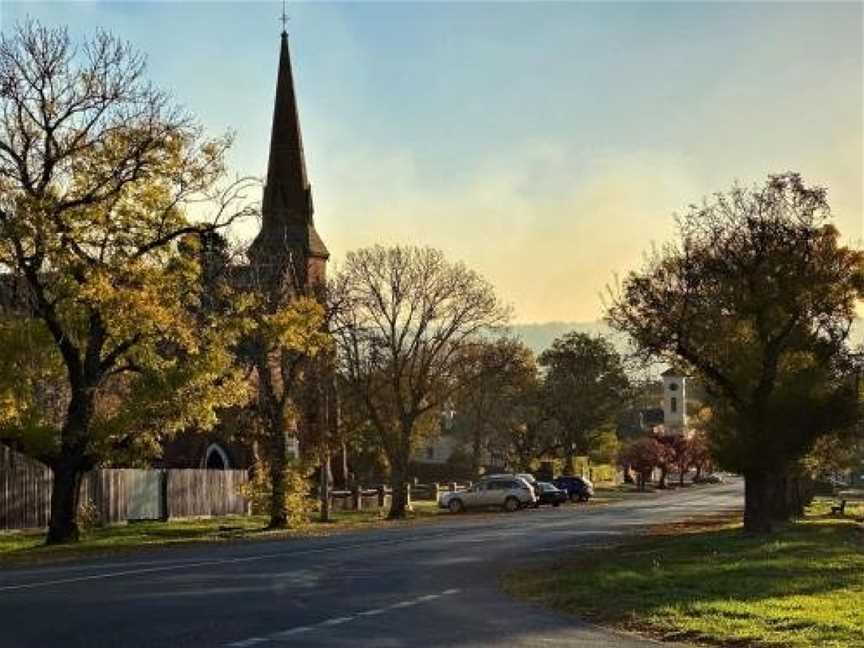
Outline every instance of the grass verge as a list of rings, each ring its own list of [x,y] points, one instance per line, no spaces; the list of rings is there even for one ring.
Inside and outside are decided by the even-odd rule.
[[[184,544],[268,540],[320,536],[356,530],[388,526],[402,526],[435,520],[439,512],[434,502],[414,501],[414,512],[405,520],[394,522],[385,520],[378,510],[355,512],[333,512],[331,523],[323,523],[313,520],[301,528],[281,530],[266,530],[268,518],[261,516],[236,516],[168,521],[148,521],[83,530],[81,541],[75,545],[44,546],[44,532],[16,532],[0,534],[0,564],[28,564],[78,558],[87,556],[120,553],[147,548],[154,548]]]
[[[737,522],[722,518],[704,519],[652,529],[650,535],[610,549],[585,553],[579,558],[552,566],[511,571],[503,576],[503,586],[512,595],[578,615],[591,621],[668,640],[692,641],[723,646],[805,648],[864,648],[864,533],[852,517],[864,515],[864,506],[852,510],[849,518],[834,518],[827,515],[827,502],[816,502],[805,519],[791,524],[765,538],[744,537]]]

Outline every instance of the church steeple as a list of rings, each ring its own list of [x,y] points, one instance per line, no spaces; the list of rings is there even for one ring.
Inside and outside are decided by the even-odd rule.
[[[307,257],[325,259],[329,257],[329,253],[314,227],[311,188],[307,175],[298,110],[294,86],[287,33],[283,31],[281,35],[281,44],[266,183],[262,203],[262,227],[252,246],[252,254],[261,262],[278,262],[288,249]]]

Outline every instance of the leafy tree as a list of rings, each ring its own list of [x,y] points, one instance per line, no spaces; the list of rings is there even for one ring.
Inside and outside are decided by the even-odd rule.
[[[500,429],[497,434],[490,439],[490,445],[496,454],[505,456],[509,467],[517,472],[531,472],[536,460],[554,453],[559,435],[555,420],[551,418],[546,407],[542,382],[536,373],[516,394],[505,426]]]
[[[502,338],[497,340],[479,343],[464,353],[460,369],[466,372],[466,376],[454,398],[454,405],[456,413],[456,432],[470,447],[471,472],[478,476],[483,453],[490,451],[490,441],[512,427],[525,391],[532,388],[536,382],[537,368],[531,350],[518,340]]]
[[[321,390],[332,386],[323,378],[332,344],[327,328],[325,309],[317,298],[304,294],[303,283],[282,280],[273,282],[268,273],[261,272],[254,262],[240,269],[245,276],[246,290],[243,295],[243,313],[250,323],[240,346],[239,356],[252,370],[256,394],[253,410],[256,418],[270,489],[270,528],[284,528],[297,519],[289,507],[291,486],[297,484],[296,474],[309,472],[308,466],[290,466],[301,462],[301,457],[289,457],[289,439],[301,437],[301,422],[307,424],[303,462],[308,464],[326,442],[320,426],[330,425],[332,421],[321,421]],[[324,466],[326,480],[329,466]],[[332,389],[325,395],[332,398]],[[313,433],[307,428],[315,426]]]
[[[65,29],[53,29],[31,22],[0,38],[0,263],[4,291],[14,284],[17,295],[12,316],[25,315],[33,320],[31,331],[46,343],[37,355],[63,366],[64,412],[49,449],[39,455],[54,471],[48,543],[76,541],[79,484],[83,473],[97,464],[111,445],[139,442],[189,426],[207,427],[215,421],[214,409],[232,403],[246,391],[240,376],[233,369],[229,346],[238,332],[196,309],[202,300],[199,263],[179,250],[180,238],[221,228],[243,214],[243,181],[226,188],[224,156],[231,139],[204,139],[199,127],[144,78],[144,58],[128,45],[103,32],[76,48]],[[216,214],[210,223],[192,223],[183,208],[192,202],[214,202]]]
[[[744,475],[746,482],[744,525],[747,532],[767,532],[775,515],[789,510],[773,500],[783,499],[785,475],[820,436],[850,425],[857,417],[857,397],[850,375],[847,338],[864,285],[864,254],[840,244],[838,231],[828,222],[829,209],[824,188],[806,186],[798,174],[772,175],[762,187],[732,189],[699,206],[692,206],[679,220],[679,241],[653,253],[642,270],[630,274],[613,298],[606,316],[613,327],[630,335],[644,357],[684,364],[704,382],[712,415],[709,427],[713,453],[722,465]]]
[[[690,468],[692,468],[697,472],[694,476],[694,481],[699,481],[705,471],[710,470],[712,463],[712,458],[710,452],[709,442],[704,433],[697,431],[690,440]]]
[[[661,463],[664,449],[654,436],[647,436],[636,440],[622,446],[619,452],[619,463],[625,471],[632,470],[637,474],[637,486],[640,491],[644,491],[654,469]]]
[[[559,444],[565,459],[565,471],[572,475],[574,457],[589,454],[598,441],[615,422],[628,398],[629,383],[621,358],[611,343],[601,336],[593,337],[585,333],[572,332],[554,341],[551,347],[540,354],[539,363],[546,371],[544,382],[544,398],[546,407],[557,422],[560,432]]]
[[[505,323],[508,313],[500,304],[491,286],[478,275],[461,264],[448,262],[440,251],[428,248],[375,246],[350,253],[332,288],[333,331],[339,348],[339,365],[347,387],[363,407],[388,458],[394,492],[389,518],[404,518],[406,505],[404,487],[411,453],[424,426],[436,424],[441,409],[450,402],[467,377],[462,363],[466,353],[478,343],[483,335]]]

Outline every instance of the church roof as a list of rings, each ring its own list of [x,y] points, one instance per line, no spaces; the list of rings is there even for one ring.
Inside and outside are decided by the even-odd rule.
[[[266,183],[262,203],[262,228],[252,247],[272,253],[274,249],[287,243],[302,246],[308,255],[329,258],[329,252],[314,227],[311,187],[307,175],[300,123],[294,84],[287,33],[282,31],[281,42]]]

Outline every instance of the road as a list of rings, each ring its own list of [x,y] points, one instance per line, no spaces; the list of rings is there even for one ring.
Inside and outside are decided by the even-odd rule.
[[[741,507],[743,488],[738,480],[726,484],[692,488],[677,492],[636,495],[604,507],[567,506],[507,514],[463,514],[430,525],[361,532],[323,538],[178,548],[60,566],[1,570],[0,575],[0,646],[124,646],[261,646],[367,646],[376,648],[438,646],[467,647],[643,648],[656,643],[587,626],[572,618],[512,600],[499,590],[497,578],[501,571],[529,559],[551,558],[618,541],[646,525]]]

